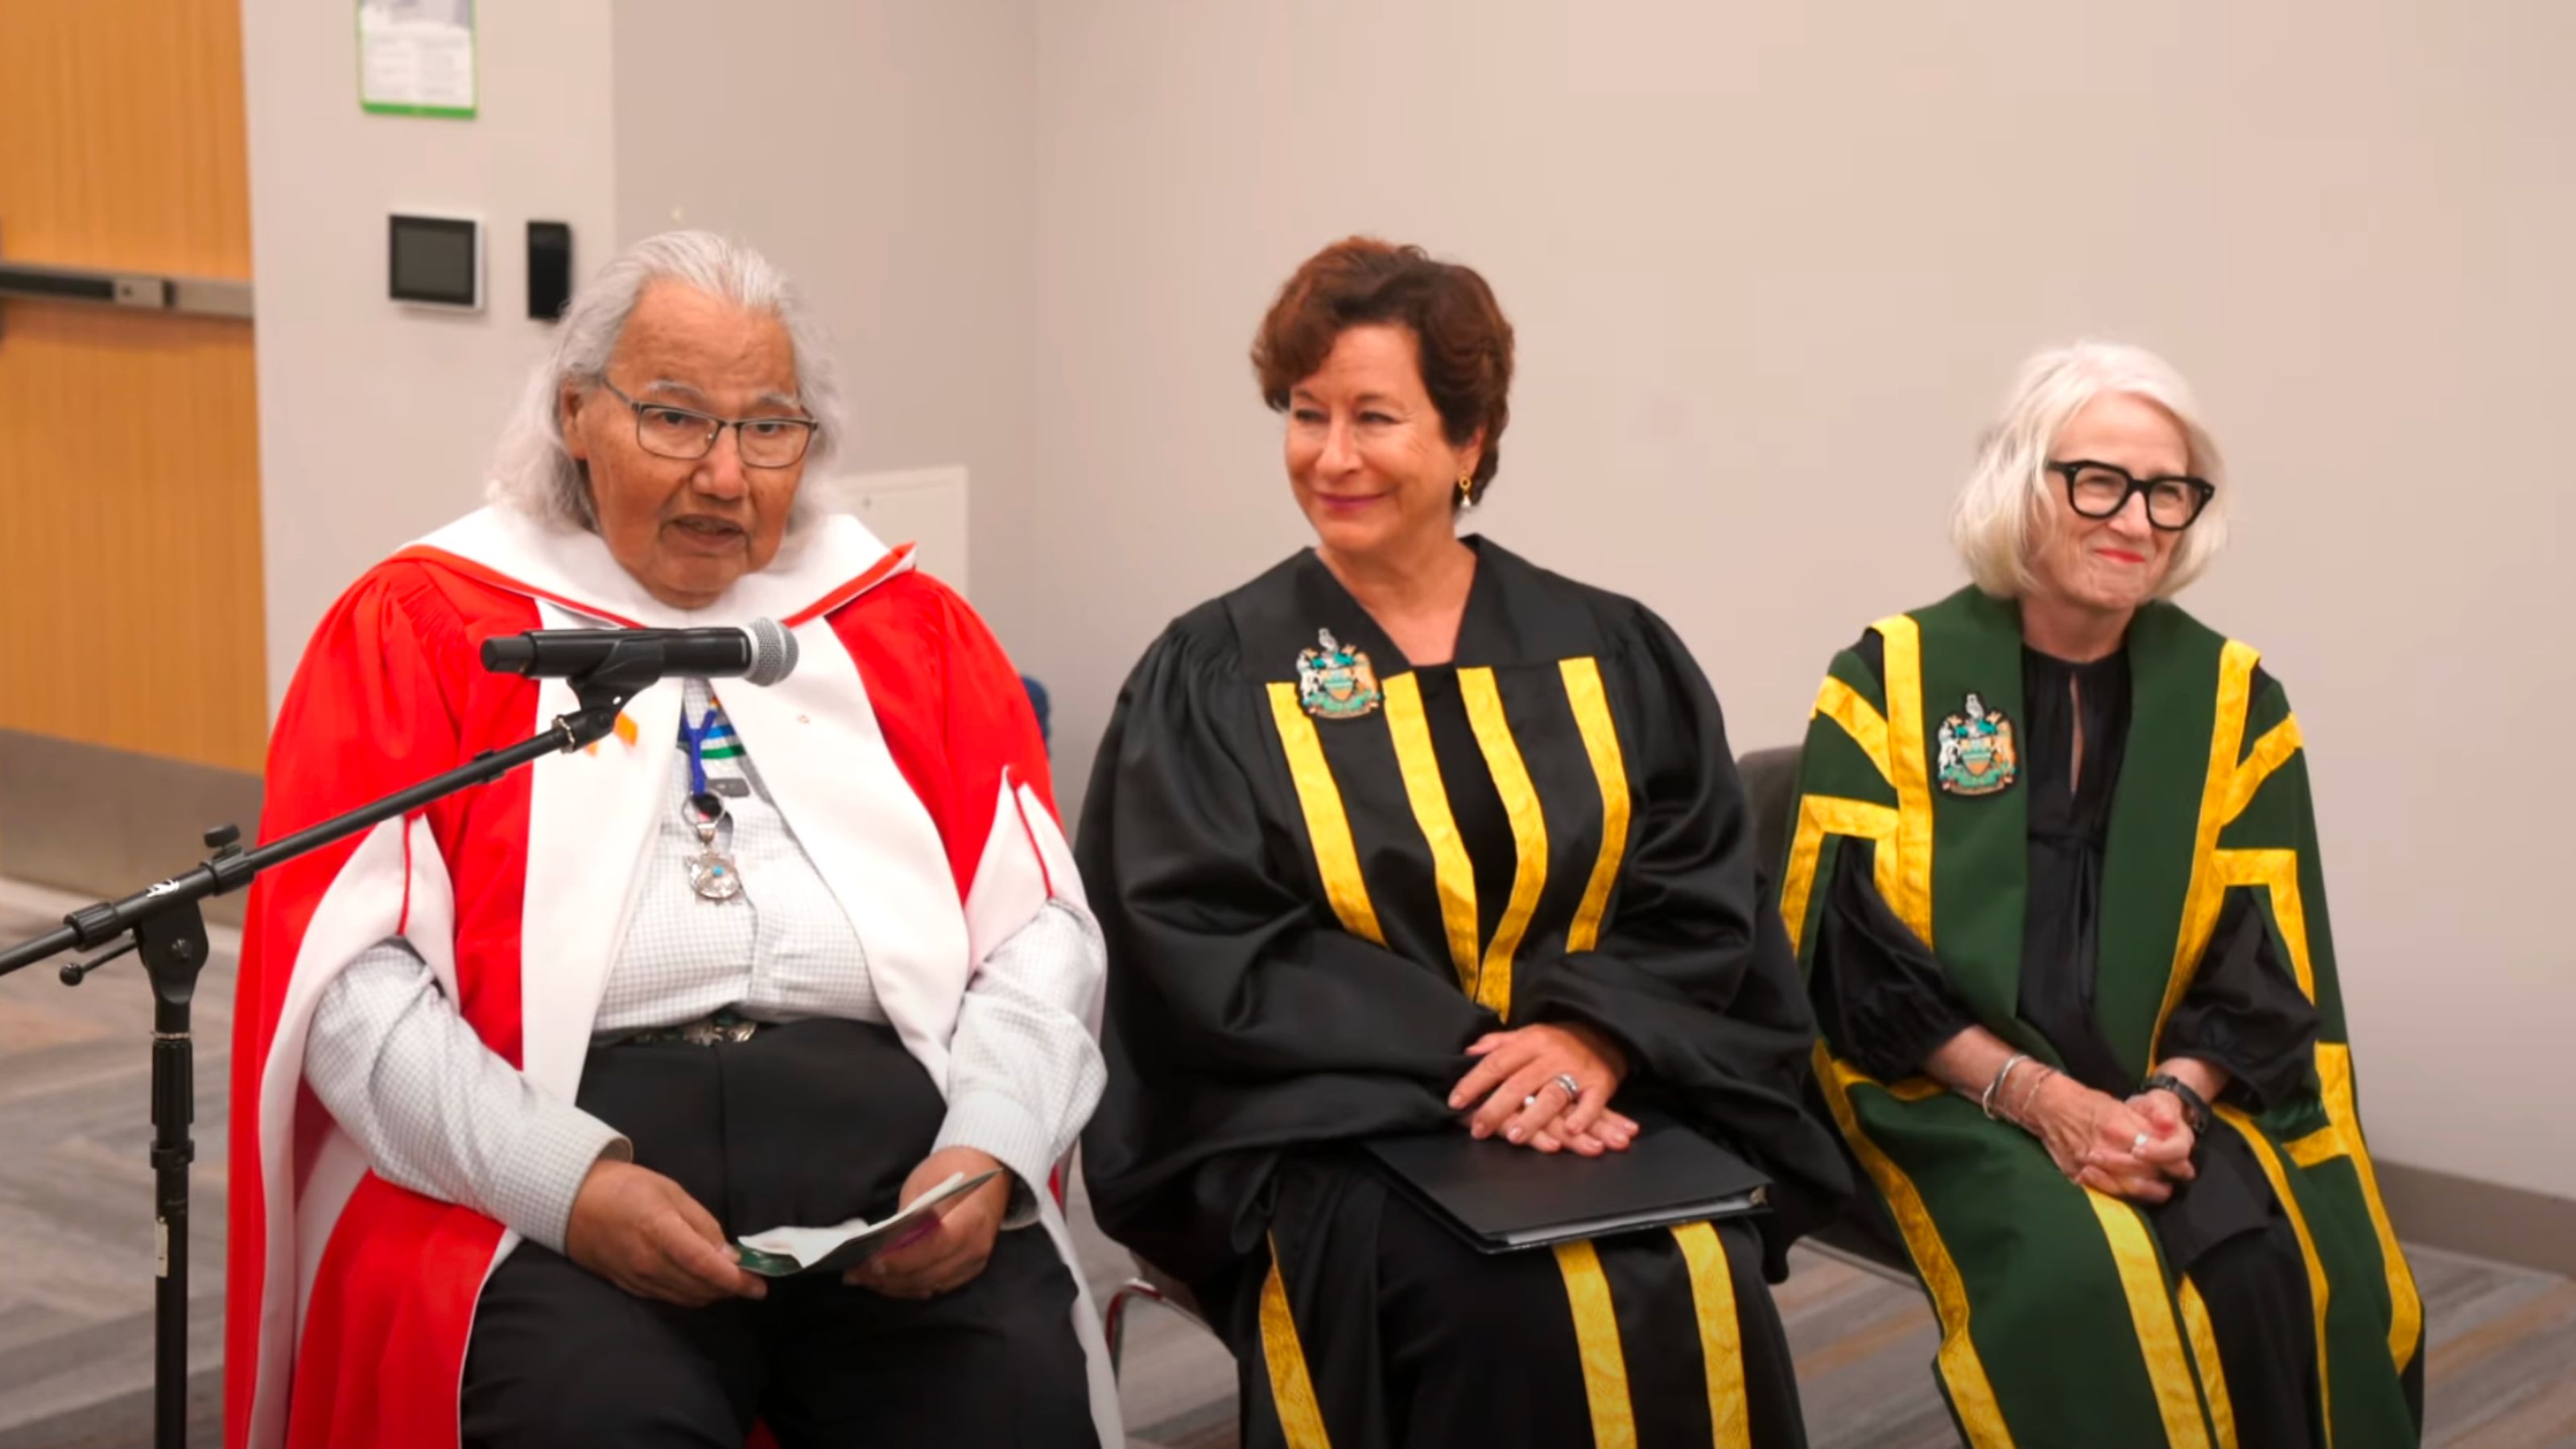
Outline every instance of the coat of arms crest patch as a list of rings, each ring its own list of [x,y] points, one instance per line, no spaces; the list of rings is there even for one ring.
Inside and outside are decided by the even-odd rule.
[[[1365,652],[1339,643],[1329,629],[1318,630],[1319,647],[1302,650],[1297,662],[1301,702],[1308,713],[1318,718],[1339,719],[1363,717],[1378,709],[1382,697],[1372,665]]]
[[[1947,717],[1938,728],[1936,778],[1942,791],[1968,797],[1991,795],[2008,788],[2017,777],[2018,757],[2014,726],[2000,710],[1989,710],[1973,691],[1966,696],[1962,710]]]

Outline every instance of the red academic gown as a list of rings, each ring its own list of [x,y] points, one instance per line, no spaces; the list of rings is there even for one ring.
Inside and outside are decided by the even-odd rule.
[[[725,709],[796,833],[861,937],[879,1002],[906,1047],[943,1086],[961,998],[976,963],[1053,900],[1088,911],[1054,811],[1043,747],[1017,675],[972,609],[847,517],[826,518],[713,607],[685,615],[652,601],[591,534],[557,532],[513,512],[487,508],[404,550],[357,581],[317,629],[282,708],[270,750],[261,838],[274,839],[531,735],[575,704],[565,683],[485,673],[477,656],[483,638],[538,628],[786,623],[801,646],[795,673],[768,689],[726,681]],[[573,1100],[634,877],[666,796],[682,687],[671,679],[630,701],[614,735],[582,753],[559,755],[266,873],[252,891],[239,985],[232,1098],[226,1440],[231,1446],[454,1446],[465,1348],[482,1282],[519,1239],[492,1219],[383,1181],[301,1081],[306,1036],[316,1002],[339,969],[384,937],[405,936],[482,1040],[548,1092]],[[1124,1443],[1094,1312],[1056,1203],[1040,1192],[1045,1227],[1073,1273],[1102,1443]]]

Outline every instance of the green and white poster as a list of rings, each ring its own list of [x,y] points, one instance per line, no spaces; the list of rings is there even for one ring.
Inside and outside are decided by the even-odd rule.
[[[357,0],[361,109],[376,114],[470,118],[476,113],[476,68],[473,0]]]

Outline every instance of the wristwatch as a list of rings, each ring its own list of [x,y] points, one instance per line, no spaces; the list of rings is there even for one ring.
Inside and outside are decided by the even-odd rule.
[[[2211,1114],[2209,1103],[2191,1086],[2169,1073],[2158,1072],[2145,1079],[2141,1091],[2165,1090],[2173,1094],[2182,1105],[2186,1121],[2196,1135],[2206,1134]]]

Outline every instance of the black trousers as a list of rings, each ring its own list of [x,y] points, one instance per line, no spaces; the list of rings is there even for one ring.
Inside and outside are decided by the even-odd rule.
[[[2197,1290],[2207,1311],[2240,1444],[2284,1449],[2323,1444],[2316,1332],[2305,1261],[2295,1230],[2243,1139],[2221,1128],[2205,1137],[2193,1160],[2200,1175],[2148,1216],[2169,1264]]]
[[[494,1273],[479,1302],[461,1389],[462,1440],[467,1446],[701,1446],[740,1449],[755,1420],[764,1420],[785,1449],[814,1445],[1095,1446],[1083,1355],[1072,1328],[1074,1282],[1040,1228],[1003,1232],[984,1272],[965,1287],[924,1302],[890,1299],[821,1274],[771,1281],[768,1297],[691,1309],[635,1297],[549,1250],[523,1243]],[[770,1029],[745,1042],[707,1047],[678,1044],[594,1047],[587,1060],[578,1103],[631,1138],[637,1163],[671,1177],[712,1213],[730,1238],[780,1225],[820,1225],[893,1211],[903,1179],[929,1153],[945,1108],[926,1074],[884,1026],[817,1020]]]
[[[1596,1443],[1596,1416],[1615,1434],[1624,1426],[1642,1448],[1710,1445],[1715,1437],[1706,1347],[1688,1259],[1674,1232],[1646,1231],[1593,1240],[1589,1266],[1546,1249],[1480,1254],[1353,1156],[1325,1153],[1284,1162],[1274,1186],[1270,1253],[1255,1253],[1229,1281],[1200,1296],[1238,1359],[1245,1449],[1282,1449],[1312,1441],[1291,1429],[1301,1410],[1279,1393],[1285,1369],[1293,1399],[1300,1371],[1333,1449],[1568,1449]],[[1764,1449],[1797,1449],[1806,1442],[1789,1345],[1763,1275],[1759,1234],[1741,1220],[1713,1229],[1734,1306],[1735,1362],[1749,1442]],[[1605,1374],[1624,1384],[1624,1402],[1595,1400]],[[1596,1265],[1598,1295],[1575,1301]]]

